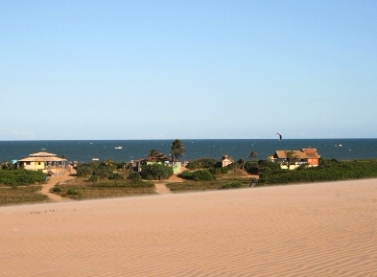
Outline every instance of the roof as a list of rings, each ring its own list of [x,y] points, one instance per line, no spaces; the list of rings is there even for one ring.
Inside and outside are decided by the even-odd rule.
[[[56,155],[57,154],[46,152],[37,152],[35,153],[29,154],[29,157],[55,157]]]
[[[162,153],[158,153],[157,155],[144,158],[139,159],[134,161],[135,162],[155,162],[168,161],[173,162],[171,161],[178,162],[181,160],[174,159],[170,157],[169,157]]]
[[[310,158],[319,159],[321,156],[317,153],[317,149],[313,148],[304,148],[300,150],[276,150],[275,155],[277,158],[282,159],[286,158],[286,153],[289,152],[293,152],[295,156],[300,159],[306,159]]]
[[[56,154],[47,152],[36,152],[38,153],[33,153],[29,155],[29,157],[24,158],[17,161],[26,162],[40,162],[59,161],[66,161],[66,159],[56,157]]]
[[[64,159],[56,157],[26,157],[28,158],[24,158],[17,161],[22,162],[44,162],[61,161],[66,161],[66,159]]]

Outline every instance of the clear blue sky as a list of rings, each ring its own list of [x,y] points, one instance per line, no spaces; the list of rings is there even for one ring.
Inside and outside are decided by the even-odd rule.
[[[225,139],[229,138],[276,139],[276,132],[282,133],[284,138],[377,138],[377,1],[318,0],[276,1],[261,0],[257,1],[154,0],[148,1],[41,1],[0,0],[0,71],[1,109],[0,140],[123,139]]]

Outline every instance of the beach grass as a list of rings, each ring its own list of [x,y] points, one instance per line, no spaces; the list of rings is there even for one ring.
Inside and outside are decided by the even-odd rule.
[[[0,205],[16,204],[25,203],[30,203],[43,202],[48,201],[48,197],[47,196],[40,193],[39,193],[42,187],[42,186],[38,185],[36,186],[30,186],[20,187],[22,186],[17,187],[1,186],[0,189]]]
[[[108,181],[108,180],[95,183],[88,182],[79,178],[63,184],[60,184],[52,188],[51,192],[67,198],[78,200],[87,199],[93,199],[104,198],[117,197],[130,196],[141,195],[156,194],[154,184],[147,182],[139,182],[139,183],[123,181],[123,182]]]
[[[223,178],[225,179],[221,179],[210,181],[189,181],[169,183],[165,185],[173,192],[183,192],[198,191],[217,190],[227,188],[232,188],[231,184],[235,184],[235,183],[239,184],[238,188],[246,188],[250,186],[250,181],[244,178],[231,178],[227,179]]]

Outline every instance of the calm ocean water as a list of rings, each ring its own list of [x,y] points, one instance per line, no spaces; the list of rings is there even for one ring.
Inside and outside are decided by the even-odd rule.
[[[328,159],[332,158],[339,159],[358,159],[377,158],[377,139],[287,139],[283,140],[261,139],[209,139],[187,140],[181,139],[186,148],[185,156],[180,160],[192,160],[205,157],[220,159],[225,154],[237,160],[241,158],[247,160],[251,151],[256,151],[257,155],[256,159],[264,159],[270,155],[274,154],[275,150],[293,150],[310,147],[316,148],[321,156]],[[151,149],[155,149],[166,154],[170,154],[170,146],[173,140],[62,140],[60,141],[0,141],[0,162],[8,161],[20,159],[26,157],[30,154],[44,149],[49,152],[57,154],[58,156],[65,155],[69,161],[87,162],[95,158],[102,160],[108,159],[127,162],[136,159],[146,157]],[[114,148],[121,145],[123,148],[119,150]]]

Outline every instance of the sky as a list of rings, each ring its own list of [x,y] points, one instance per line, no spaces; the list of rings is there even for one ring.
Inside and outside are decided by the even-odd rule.
[[[19,140],[57,140],[210,139],[276,139],[277,132],[290,139],[343,138],[377,138],[377,0],[314,0],[298,1],[250,0],[186,0],[114,1],[46,0],[0,0],[0,103],[2,119],[0,125],[0,141]]]

